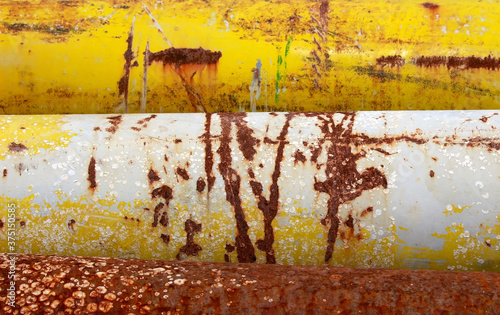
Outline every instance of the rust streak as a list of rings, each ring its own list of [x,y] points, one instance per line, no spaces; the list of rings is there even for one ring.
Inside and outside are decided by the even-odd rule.
[[[176,171],[177,174],[183,178],[181,179],[188,180],[190,179],[189,175],[186,170],[180,167],[178,167]]]
[[[224,181],[226,196],[226,200],[233,206],[235,216],[237,233],[235,242],[238,260],[240,262],[250,263],[256,261],[255,250],[247,233],[249,229],[242,206],[240,195],[241,177],[231,166],[232,160],[230,143],[231,139],[230,135],[232,127],[231,126],[233,115],[230,114],[220,113],[222,131],[220,141],[220,146],[217,152],[219,155],[221,160],[218,166],[219,171]]]
[[[135,18],[132,24],[131,29],[127,38],[127,49],[124,54],[125,62],[123,69],[124,73],[118,82],[119,95],[124,97],[125,112],[129,111],[128,110],[128,100],[129,84],[130,70],[132,66],[132,61],[135,57],[132,49],[133,41],[133,37]]]
[[[284,149],[287,143],[286,139],[291,119],[294,115],[290,113],[286,115],[285,123],[278,137],[276,142],[279,143],[276,154],[274,170],[272,176],[272,182],[270,188],[270,195],[268,201],[263,195],[263,189],[262,184],[254,180],[250,181],[252,191],[258,200],[258,208],[262,211],[264,218],[264,239],[260,239],[256,243],[258,249],[266,253],[266,263],[271,264],[275,264],[276,260],[273,247],[274,239],[274,231],[272,226],[272,222],[275,218],[278,212],[279,202],[279,188],[278,181],[281,174],[281,162],[283,161]],[[248,175],[253,178],[253,172]]]
[[[89,188],[94,192],[97,186],[96,177],[96,170],[95,165],[96,167],[96,161],[94,157],[92,156],[89,163],[88,170],[88,176],[87,178],[89,182]]]
[[[8,172],[7,168],[4,168],[3,171],[3,177],[7,177],[8,173]]]
[[[205,144],[205,161],[204,165],[207,178],[207,194],[209,194],[215,182],[215,177],[213,173],[213,169],[214,159],[212,149],[212,145],[210,136],[211,120],[212,114],[208,113],[205,114],[206,118],[205,127],[205,132],[203,136],[202,134],[203,141]]]

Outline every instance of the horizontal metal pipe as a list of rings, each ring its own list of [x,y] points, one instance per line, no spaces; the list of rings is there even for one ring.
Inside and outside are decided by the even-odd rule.
[[[343,268],[327,266],[289,266],[254,264],[235,264],[124,259],[26,255],[11,256],[0,253],[2,275],[0,279],[0,308],[3,314],[11,314],[18,310],[23,314],[56,314],[60,312],[79,314],[94,312],[112,314],[309,314],[365,313],[372,314],[429,314],[452,313],[477,314],[499,314],[500,273],[481,272],[420,271],[355,268]],[[16,269],[12,273],[18,275],[13,285],[6,276],[12,265]]]
[[[302,0],[275,2],[261,0],[217,1],[172,0],[131,2],[126,0],[46,1],[0,1],[1,22],[0,27],[0,111],[5,114],[113,113],[117,111],[140,112],[303,111],[348,110],[500,109],[500,90],[498,86],[500,63],[500,48],[498,44],[500,6],[493,1],[392,1],[378,0],[366,1]]]
[[[268,113],[42,116],[0,116],[0,125],[4,135],[0,143],[0,175],[1,239],[10,241],[8,233],[15,231],[16,242],[0,242],[1,250],[40,254],[49,254],[292,264],[326,264],[352,266],[500,271],[500,200],[499,139],[500,117],[497,111],[438,111],[432,112]]]

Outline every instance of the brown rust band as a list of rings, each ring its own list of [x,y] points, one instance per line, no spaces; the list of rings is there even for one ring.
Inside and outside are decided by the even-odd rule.
[[[254,264],[235,264],[146,260],[26,255],[20,254],[16,256],[15,270],[18,275],[15,286],[16,293],[15,308],[8,305],[5,296],[11,283],[6,274],[11,265],[9,254],[0,254],[0,308],[2,313],[43,314],[71,313],[142,314],[233,314],[238,313],[261,314],[330,314],[360,312],[371,312],[379,314],[397,313],[406,314],[412,313],[429,314],[447,313],[494,314],[500,314],[500,274],[485,272],[420,271],[330,267],[326,266],[289,266]]]

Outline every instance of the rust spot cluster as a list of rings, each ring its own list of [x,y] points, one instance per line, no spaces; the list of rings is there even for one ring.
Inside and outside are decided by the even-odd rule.
[[[292,314],[296,312],[333,314],[358,312],[383,314],[402,313],[434,314],[462,312],[466,314],[471,313],[500,314],[500,308],[500,274],[489,272],[462,272],[419,270],[415,271],[361,268],[344,268],[325,266],[288,266],[257,264],[236,264],[125,259],[47,256],[16,254],[15,273],[21,276],[16,279],[16,297],[14,307],[8,305],[5,297],[11,281],[5,276],[0,276],[0,308],[3,314],[132,314]],[[11,265],[8,254],[0,253],[0,275],[6,275]]]
[[[378,66],[385,67],[387,66],[392,68],[393,67],[401,67],[405,65],[405,60],[402,56],[398,55],[393,55],[395,56],[383,56],[379,58],[376,59],[376,63]]]
[[[8,146],[9,151],[16,152],[20,152],[28,149],[24,144],[20,143],[11,142]]]
[[[107,117],[108,120],[111,125],[110,127],[106,128],[106,131],[110,133],[114,134],[118,129],[119,124],[122,122],[122,115],[116,115],[118,116],[113,116]]]

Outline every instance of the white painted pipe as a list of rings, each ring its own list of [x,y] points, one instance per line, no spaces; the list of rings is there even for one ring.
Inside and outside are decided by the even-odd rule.
[[[500,118],[497,111],[407,111],[401,112],[179,114],[135,115],[0,116],[0,126],[4,135],[0,143],[0,198],[2,226],[1,238],[6,240],[9,230],[7,209],[15,209],[16,218],[14,247],[2,241],[0,250],[29,253],[244,262],[262,262],[286,264],[311,264],[500,271],[500,199],[499,138]]]

